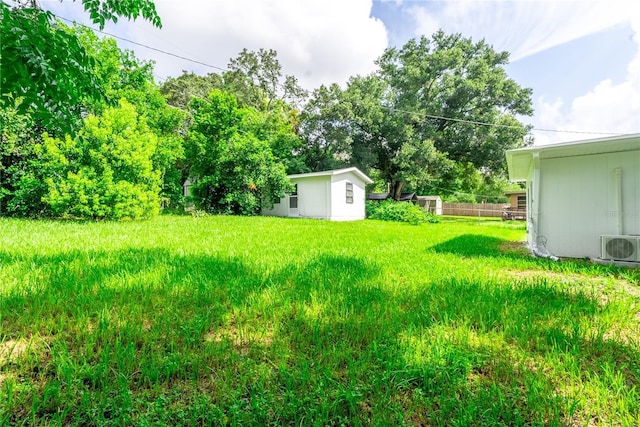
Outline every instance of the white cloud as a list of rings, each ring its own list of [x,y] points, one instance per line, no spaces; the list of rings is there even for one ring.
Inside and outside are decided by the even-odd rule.
[[[218,67],[225,68],[231,58],[236,57],[243,48],[256,51],[261,48],[276,50],[285,73],[295,75],[303,86],[309,89],[335,82],[342,84],[352,75],[369,73],[375,69],[374,61],[381,55],[388,44],[387,30],[381,21],[371,16],[372,0],[308,0],[302,1],[280,0],[155,0],[156,8],[163,22],[161,31],[141,19],[133,22],[122,20],[115,24],[108,24],[105,30],[116,35]],[[139,58],[156,60],[156,74],[162,77],[179,75],[183,69],[201,74],[218,70],[188,62],[118,40],[121,46],[134,50]],[[90,24],[80,2],[61,3],[57,0],[40,0],[41,5],[55,13]]]
[[[417,36],[422,35],[429,36],[433,34],[441,28],[441,24],[438,20],[437,17],[431,14],[423,7],[415,6],[409,9],[409,13],[413,16],[416,24],[415,33]]]
[[[563,102],[559,99],[552,103],[547,102],[542,96],[536,102],[536,127],[543,128],[566,130],[575,130],[586,132],[640,133],[640,16],[631,23],[637,48],[635,56],[627,66],[627,72],[625,80],[616,85],[609,78],[599,82],[587,93],[572,100],[569,110],[563,114],[560,108]],[[599,135],[579,134],[553,133],[536,131],[534,134],[537,146],[549,143],[597,137]]]
[[[497,50],[506,50],[510,52],[512,62],[542,51],[603,30],[619,23],[626,22],[633,16],[640,16],[640,3],[619,0],[607,1],[598,0],[572,1],[551,0],[525,1],[483,1],[453,0],[453,1],[418,3],[411,6],[409,10],[415,21],[416,34],[429,36],[440,27],[447,33],[461,33],[475,40],[484,39]]]
[[[352,0],[345,2],[334,0],[311,0],[305,1],[271,0],[260,1],[244,0],[184,0],[180,1],[155,0],[156,8],[163,21],[163,27],[160,31],[144,21],[120,22],[116,25],[109,25],[109,29],[127,38],[222,68],[244,48],[255,51],[261,48],[276,50],[285,73],[295,75],[303,86],[309,89],[334,82],[343,83],[353,74],[366,74],[375,69],[374,61],[382,54],[388,43],[386,28],[381,21],[370,16],[373,0]],[[163,76],[177,76],[184,69],[204,73],[217,70],[183,61],[140,48],[131,46],[139,57],[156,60],[156,74]]]

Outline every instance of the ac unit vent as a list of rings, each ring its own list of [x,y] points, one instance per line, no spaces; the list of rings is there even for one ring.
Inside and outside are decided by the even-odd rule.
[[[601,236],[601,258],[604,259],[631,261],[640,261],[640,253],[639,249],[640,243],[640,239],[630,236]]]

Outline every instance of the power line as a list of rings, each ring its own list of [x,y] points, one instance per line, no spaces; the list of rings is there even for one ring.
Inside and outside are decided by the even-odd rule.
[[[418,113],[386,106],[382,106],[382,108],[393,111],[409,114],[417,114],[429,118],[472,124],[478,125],[508,128],[517,129],[521,129],[521,127],[513,125],[507,125],[492,123],[461,119],[452,118],[441,116]],[[598,132],[582,131],[562,130],[550,129],[532,128],[531,131],[549,132],[582,134],[605,135],[624,135],[620,133],[610,132]]]
[[[228,71],[228,69],[209,64],[170,52],[157,48],[127,39],[102,30],[97,29],[92,27],[60,16],[52,13],[52,15],[58,18],[68,22],[82,26],[96,32],[107,35],[114,38],[139,46],[164,54],[204,66],[222,71]]]
[[[68,22],[82,26],[96,32],[139,46],[173,57],[221,71],[230,71],[227,69],[183,56],[157,48],[106,32],[52,13],[53,16]],[[382,108],[393,111],[409,114],[418,114],[426,118],[429,118],[471,124],[482,126],[489,126],[516,129],[521,129],[521,127],[513,125],[508,125],[484,122],[464,119],[460,119],[435,115],[425,114],[404,110],[386,106],[382,106]],[[582,131],[536,128],[532,128],[531,131],[561,133],[582,134],[595,135],[609,135],[620,136],[626,134],[618,132],[602,132]]]

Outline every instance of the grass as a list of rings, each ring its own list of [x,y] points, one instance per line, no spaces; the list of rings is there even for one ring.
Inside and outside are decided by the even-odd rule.
[[[164,217],[145,222],[96,223],[29,221],[0,219],[0,425],[639,425],[640,420],[640,271],[580,262],[554,262],[530,258],[518,242],[524,238],[523,224],[460,218],[445,219],[439,224],[415,226],[373,221],[349,223],[275,218],[205,217]]]

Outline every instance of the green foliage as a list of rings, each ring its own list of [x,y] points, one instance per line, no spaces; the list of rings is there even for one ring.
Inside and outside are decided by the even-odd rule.
[[[234,96],[215,89],[209,96],[208,100],[194,98],[191,102],[192,125],[189,130],[187,145],[187,160],[191,163],[190,175],[195,181],[192,188],[197,204],[206,210],[215,213],[253,215],[259,213],[261,208],[271,206],[289,187],[284,165],[277,160],[272,151],[269,138],[284,138],[283,129],[274,132],[274,127],[264,125],[269,122],[267,115],[249,107],[239,108]]]
[[[60,134],[71,131],[79,126],[82,101],[89,98],[98,99],[102,96],[100,88],[92,71],[96,61],[85,50],[74,35],[66,30],[66,26],[54,20],[51,14],[38,9],[16,7],[12,8],[0,1],[0,31],[2,35],[0,46],[0,106],[13,106],[14,100],[19,100],[18,109],[19,114],[29,114],[35,123],[51,132]]]
[[[20,113],[17,107],[5,106],[0,109],[0,215],[12,216],[31,217],[46,215],[48,210],[47,206],[40,200],[47,190],[43,180],[49,175],[47,166],[39,156],[37,142],[41,142],[41,135],[37,134],[37,129],[34,125],[31,117]],[[18,99],[15,104],[20,104]]]
[[[161,20],[156,11],[154,2],[150,0],[123,0],[119,1],[101,0],[81,0],[85,9],[89,14],[92,21],[99,25],[100,29],[103,29],[106,22],[110,21],[117,22],[118,17],[122,17],[134,20],[141,16],[146,20],[150,22],[156,27],[162,28]]]
[[[157,142],[152,156],[153,170],[158,172],[162,182],[159,196],[164,207],[178,208],[182,206],[182,184],[185,178],[182,167],[185,112],[169,106],[153,80],[153,70],[152,63],[137,60],[131,51],[119,49],[114,39],[106,38],[100,39],[91,31],[83,27],[64,28],[64,32],[77,41],[91,60],[91,67],[88,71],[100,89],[100,97],[95,98],[85,97],[77,101],[82,105],[78,109],[99,116],[123,99],[134,105],[138,115],[143,117],[149,129],[155,135]],[[40,151],[35,150],[35,144],[42,141],[42,131],[57,134],[62,129],[70,130],[71,139],[75,140],[77,127],[69,122],[54,132],[43,125],[36,112],[25,113],[19,109],[25,104],[22,99],[16,99],[14,107],[7,103],[2,107],[3,139],[0,173],[0,213],[4,215],[31,216],[70,215],[119,217],[126,214],[115,212],[109,213],[78,207],[78,212],[72,214],[66,209],[51,211],[52,203],[43,203],[43,199],[50,191],[45,181],[52,178],[53,172],[58,173],[59,166]],[[147,216],[149,212],[137,212],[123,201],[133,198],[146,199],[145,189],[138,195],[134,189],[126,187],[112,189],[113,194],[120,192],[121,201],[115,195],[111,205],[123,206],[122,211],[129,211],[136,216]],[[97,180],[88,173],[75,171],[73,188],[75,193],[90,194],[106,190],[88,184]],[[63,191],[69,194],[71,190],[67,188]],[[71,203],[72,197],[63,203]],[[149,198],[148,203],[156,203]]]
[[[12,7],[0,1],[0,32],[2,39],[0,46],[0,106],[13,106],[14,100],[19,99],[18,111],[22,114],[29,113],[36,124],[49,132],[60,135],[73,131],[79,127],[83,103],[87,100],[98,101],[105,95],[93,71],[97,61],[86,51],[76,35],[50,13],[37,8],[18,5]],[[158,27],[162,25],[151,0],[112,1],[108,0],[82,0],[83,4],[93,21],[103,27],[106,21],[117,21],[118,16],[134,19],[141,15]]]
[[[210,73],[205,76],[196,75],[193,72],[189,73],[183,70],[183,74],[177,77],[170,77],[161,85],[161,92],[167,99],[168,104],[186,111],[190,100],[195,97],[203,99],[207,99],[210,92],[214,89],[223,89],[223,81],[221,75],[214,73]]]
[[[380,74],[394,94],[394,107],[411,113],[405,113],[402,122],[411,127],[419,139],[431,139],[438,150],[447,154],[451,160],[469,162],[477,168],[485,168],[498,173],[505,168],[504,149],[522,146],[528,128],[519,123],[514,116],[532,114],[531,89],[524,89],[506,75],[504,67],[508,62],[509,52],[497,52],[483,41],[475,43],[459,34],[447,35],[440,30],[429,39],[425,37],[410,40],[401,48],[389,48],[379,60]],[[463,121],[490,123],[498,126],[481,126]],[[429,116],[437,116],[456,119],[455,121],[433,118]]]
[[[84,125],[75,139],[67,135],[64,140],[46,137],[43,144],[43,155],[54,174],[45,180],[48,191],[43,199],[55,216],[76,218],[111,219],[151,217],[159,212],[160,172],[154,169],[153,157],[157,147],[157,138],[147,125],[143,117],[139,117],[132,105],[123,100],[118,107],[107,108],[101,116],[88,116],[84,121]]]
[[[324,86],[314,90],[301,115],[301,125],[300,129],[304,144],[301,150],[301,157],[308,168],[312,171],[318,171],[335,169],[346,166],[346,161],[351,155],[351,137],[348,120],[350,114],[349,105],[343,97],[343,92],[337,84],[333,84],[328,87]],[[368,170],[360,164],[363,170]]]
[[[407,202],[399,202],[392,200],[386,200],[381,202],[371,201],[366,201],[366,212],[367,218],[372,219],[388,221],[404,222],[414,225],[418,225],[424,223],[438,223],[439,219],[437,216],[424,210],[418,206]]]
[[[99,38],[90,30],[83,27],[74,27],[73,31],[96,63],[93,71],[104,93],[104,99],[87,104],[87,109],[98,115],[106,108],[117,104],[122,98],[134,105],[138,114],[145,117],[147,124],[157,137],[157,147],[153,155],[154,169],[160,171],[162,182],[160,196],[165,206],[177,207],[182,205],[182,184],[186,178],[181,164],[184,154],[183,146],[186,121],[186,113],[179,109],[171,107],[154,82],[153,73],[153,63],[138,60],[131,51],[120,49],[113,38]]]

